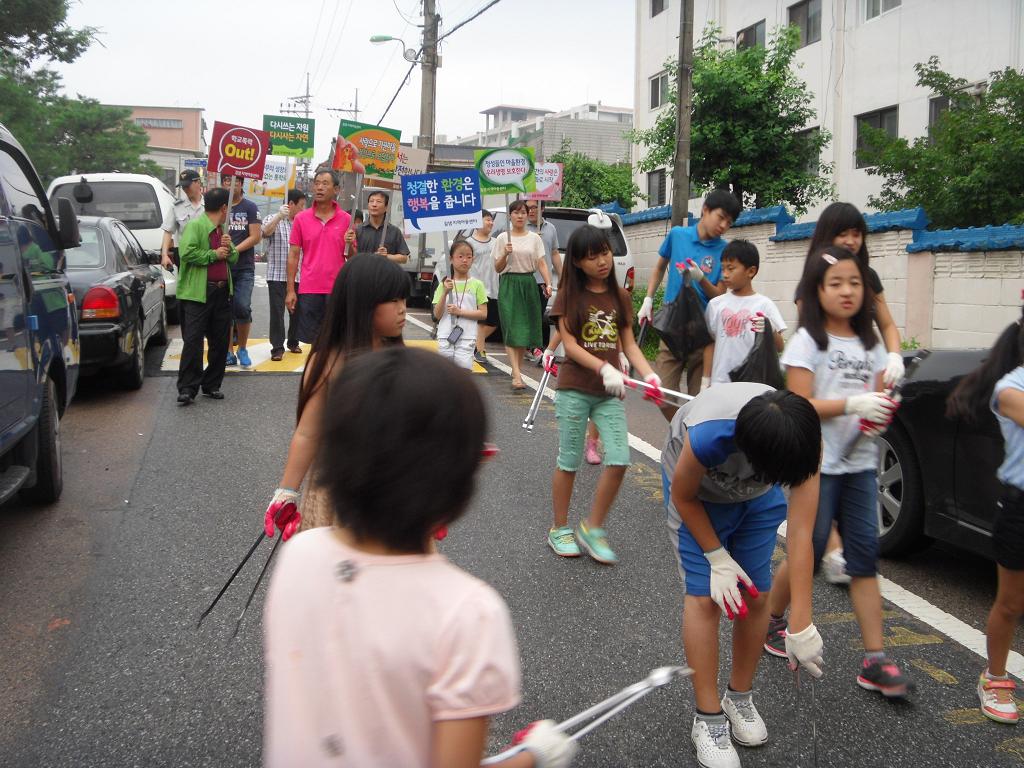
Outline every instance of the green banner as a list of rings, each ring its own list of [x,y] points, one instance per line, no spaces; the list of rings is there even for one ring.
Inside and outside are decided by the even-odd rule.
[[[482,194],[521,193],[528,193],[536,191],[535,164],[535,150],[531,147],[523,148],[503,148],[476,150],[474,157],[474,164],[480,175],[480,187]]]
[[[314,155],[314,119],[269,115],[264,115],[263,127],[270,135],[271,154],[294,157],[304,159],[312,159]]]

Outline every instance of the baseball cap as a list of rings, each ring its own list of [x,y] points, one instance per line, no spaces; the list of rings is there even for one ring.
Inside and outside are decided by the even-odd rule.
[[[188,169],[181,172],[179,176],[179,181],[177,186],[182,188],[192,183],[201,179],[200,174],[194,170]]]

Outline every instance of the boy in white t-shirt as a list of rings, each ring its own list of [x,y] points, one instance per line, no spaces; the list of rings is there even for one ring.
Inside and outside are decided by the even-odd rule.
[[[462,368],[471,369],[473,365],[473,354],[476,348],[477,328],[479,322],[486,320],[488,297],[484,283],[468,275],[474,259],[474,250],[466,240],[456,242],[450,247],[449,262],[453,274],[439,284],[433,298],[433,317],[438,320],[437,337],[440,353]]]
[[[745,361],[753,346],[756,333],[764,333],[766,317],[770,321],[777,350],[781,352],[784,346],[782,332],[786,326],[778,309],[771,299],[753,291],[752,280],[759,270],[759,254],[755,245],[744,239],[730,241],[721,254],[722,282],[728,291],[707,303],[706,320],[713,342],[705,347],[701,391],[714,384],[731,382],[730,372]]]

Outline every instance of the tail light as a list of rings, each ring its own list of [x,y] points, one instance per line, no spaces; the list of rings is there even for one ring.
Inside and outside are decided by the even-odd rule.
[[[82,305],[82,319],[110,319],[119,317],[121,312],[119,299],[116,293],[108,287],[102,286],[94,286],[86,293]]]
[[[634,289],[634,283],[635,271],[634,267],[629,267],[626,272],[626,276],[625,287],[627,291],[632,292]]]

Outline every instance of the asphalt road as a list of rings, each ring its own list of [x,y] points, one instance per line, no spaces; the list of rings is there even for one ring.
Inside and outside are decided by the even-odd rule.
[[[229,375],[222,403],[202,399],[188,410],[176,407],[174,377],[159,373],[162,348],[148,351],[150,377],[136,394],[108,390],[100,380],[84,383],[64,422],[65,490],[60,503],[40,510],[13,502],[2,509],[6,532],[0,543],[0,669],[0,766],[247,766],[259,764],[262,709],[260,593],[234,641],[230,633],[258,569],[252,565],[199,631],[194,622],[259,532],[263,511],[280,475],[292,424],[298,377],[288,374]],[[454,562],[494,585],[511,606],[519,640],[524,680],[524,704],[493,723],[492,752],[500,748],[518,728],[543,716],[561,720],[646,675],[652,667],[683,662],[679,632],[682,595],[664,523],[658,466],[638,451],[608,524],[609,534],[622,562],[614,567],[556,558],[545,545],[556,438],[552,406],[546,400],[532,435],[520,428],[531,395],[512,394],[507,376],[493,370],[476,376],[490,405],[493,439],[502,449],[501,458],[484,468],[473,508],[441,547]],[[818,582],[815,597],[816,618],[826,644],[827,677],[798,691],[781,661],[765,656],[756,680],[756,700],[769,728],[770,742],[758,750],[741,750],[743,765],[749,766],[1012,766],[1024,763],[1024,732],[982,720],[973,688],[982,658],[902,610],[886,604],[886,632],[891,654],[912,671],[919,688],[909,702],[891,702],[857,688],[858,634],[845,590]],[[693,704],[685,681],[653,693],[585,739],[577,764],[583,766],[695,766],[688,738]],[[994,591],[992,565],[951,550],[935,549],[881,568],[886,576],[971,625],[981,627]],[[648,405],[630,401],[630,431],[660,448],[663,427]],[[587,466],[579,474],[572,515],[586,509],[598,470]],[[265,306],[257,308],[256,336],[266,330]],[[425,332],[410,326],[407,338],[425,338]]]

